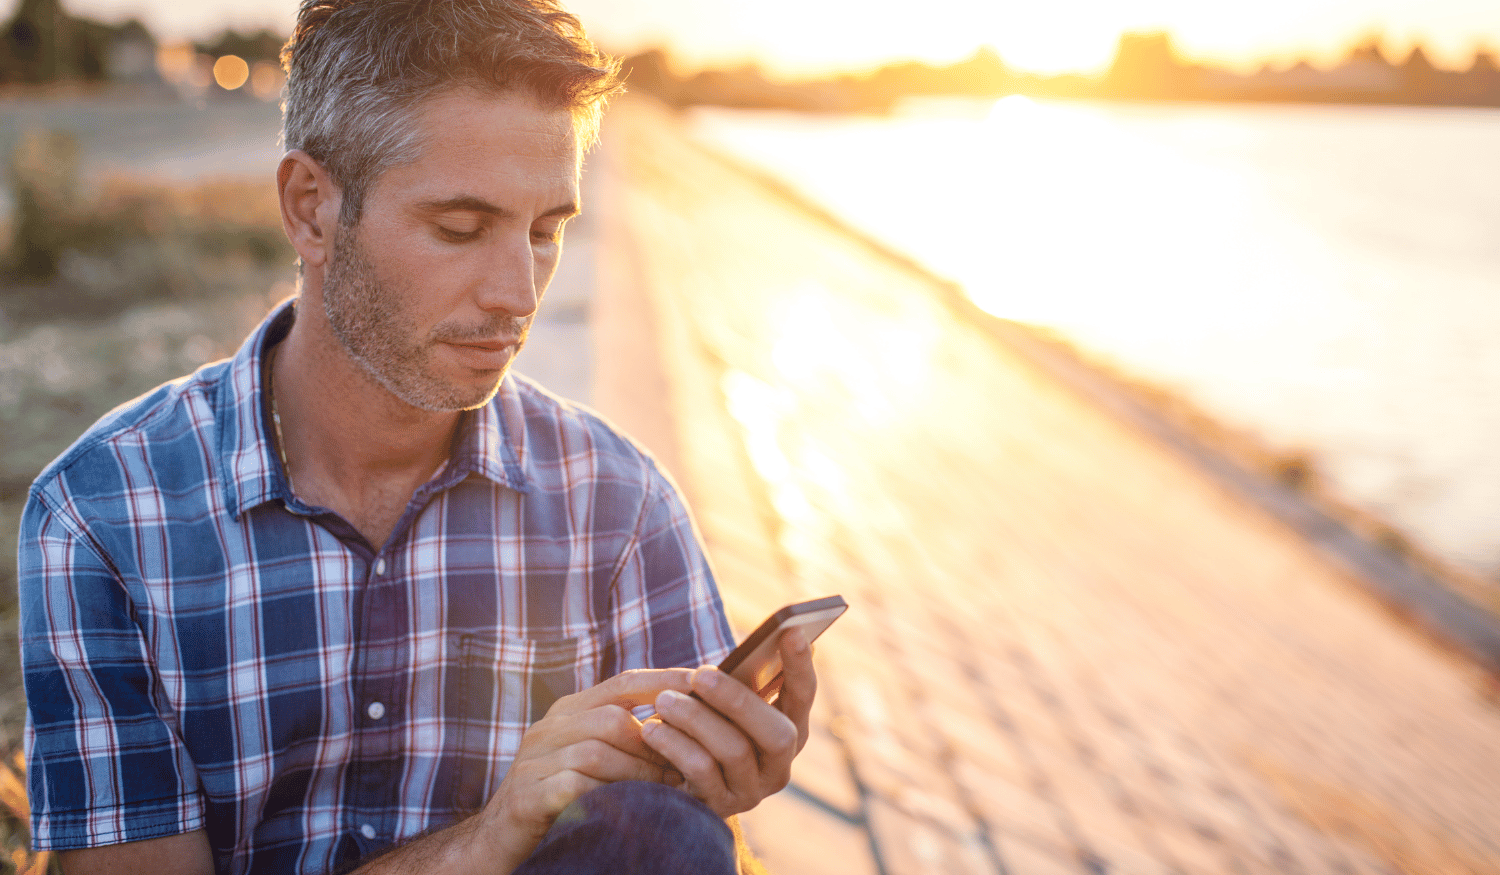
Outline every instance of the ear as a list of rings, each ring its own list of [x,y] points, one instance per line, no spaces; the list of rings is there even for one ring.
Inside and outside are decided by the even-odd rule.
[[[341,192],[322,165],[302,150],[292,150],[284,155],[279,165],[277,175],[280,206],[285,233],[302,260],[304,267],[320,268],[331,258],[341,202]]]

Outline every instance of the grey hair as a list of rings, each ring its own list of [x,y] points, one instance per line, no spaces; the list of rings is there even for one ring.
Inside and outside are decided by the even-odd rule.
[[[619,61],[596,50],[576,17],[562,10],[555,0],[302,0],[295,31],[281,53],[288,79],[283,106],[283,147],[303,150],[325,167],[342,192],[341,223],[350,227],[358,222],[366,193],[384,170],[418,158],[417,112],[422,101],[455,86],[527,94],[546,108],[569,110],[581,149],[594,144],[604,103],[622,88],[618,78]]]

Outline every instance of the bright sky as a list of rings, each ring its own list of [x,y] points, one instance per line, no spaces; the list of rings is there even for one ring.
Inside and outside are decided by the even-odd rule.
[[[806,73],[874,65],[899,57],[954,61],[989,43],[1014,67],[1042,72],[1101,69],[1107,66],[1120,32],[1166,29],[1172,33],[1181,52],[1193,59],[1247,68],[1265,59],[1285,61],[1304,56],[1326,64],[1341,58],[1349,44],[1377,31],[1386,34],[1386,48],[1401,58],[1419,40],[1439,64],[1466,68],[1477,45],[1500,51],[1500,3],[1495,0],[1262,0],[1234,3],[1187,0],[948,0],[944,4],[883,0],[563,0],[583,20],[593,36],[615,52],[629,52],[655,44],[667,45],[691,67],[757,58],[786,73]],[[70,10],[109,19],[138,16],[164,37],[200,37],[215,33],[228,24],[243,28],[269,26],[286,33],[295,15],[296,0],[64,0]],[[16,0],[0,0],[5,8],[14,9]]]

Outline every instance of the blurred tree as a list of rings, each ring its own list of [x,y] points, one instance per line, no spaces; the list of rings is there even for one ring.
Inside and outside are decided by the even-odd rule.
[[[267,29],[252,33],[242,33],[228,28],[214,42],[195,44],[195,48],[201,53],[217,58],[227,55],[236,55],[252,65],[258,61],[267,61],[279,64],[280,51],[286,39]]]
[[[0,54],[0,81],[15,81],[29,83],[51,82],[72,77],[72,45],[68,38],[72,20],[63,9],[60,0],[21,0],[16,12],[6,27],[4,52]]]

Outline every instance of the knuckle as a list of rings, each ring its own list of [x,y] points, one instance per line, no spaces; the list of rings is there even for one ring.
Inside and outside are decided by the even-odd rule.
[[[748,686],[737,682],[729,683],[721,682],[722,694],[726,705],[737,710],[744,709],[759,699]]]
[[[718,764],[705,752],[701,750],[694,750],[683,753],[682,761],[679,765],[685,774],[700,781],[705,778],[718,775]]]
[[[598,687],[609,696],[618,696],[629,692],[633,686],[635,670],[626,670],[607,679]]]
[[[596,773],[603,763],[605,754],[602,743],[592,739],[577,744],[572,748],[570,758],[572,767],[576,770],[588,774]]]
[[[577,785],[576,775],[569,773],[564,773],[548,784],[543,799],[544,807],[549,814],[555,815],[563,810],[582,794]]]
[[[724,740],[723,744],[725,757],[730,761],[739,762],[755,759],[755,749],[751,743],[742,736],[736,734]]]
[[[795,751],[799,737],[799,733],[795,724],[789,719],[784,717],[776,721],[767,734],[766,752],[779,757],[789,755]]]
[[[602,714],[601,727],[607,737],[617,741],[626,739],[632,734],[632,730],[637,722],[629,710],[619,705],[612,705],[606,706]]]

